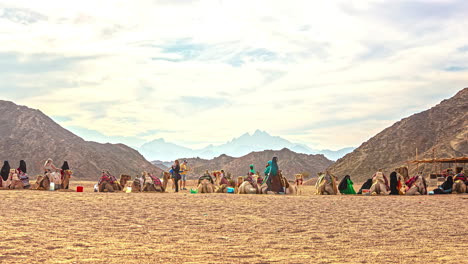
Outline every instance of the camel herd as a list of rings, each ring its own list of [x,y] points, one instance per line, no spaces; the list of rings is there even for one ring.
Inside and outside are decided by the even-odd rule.
[[[152,178],[146,177],[146,173],[136,177],[132,180],[130,175],[120,175],[119,180],[111,181],[103,181],[96,186],[96,190],[100,192],[113,192],[117,191],[136,192],[166,192],[168,184],[171,179],[171,174],[164,171],[163,178],[156,183]],[[245,180],[242,176],[238,177],[237,181],[231,180],[227,180],[227,183],[221,183],[221,175],[214,173],[215,179],[216,180],[202,179],[198,181],[197,188],[193,190],[197,193],[228,193],[230,189],[234,189],[233,193],[240,194],[261,194],[274,193],[267,190],[267,185],[263,184],[257,185]],[[284,178],[280,171],[279,177],[285,194],[297,194],[300,187],[300,185],[294,185],[289,183],[285,177]],[[258,175],[253,175],[255,182],[257,182]]]
[[[395,168],[396,178],[396,183],[391,192],[388,181],[381,171],[376,172],[373,177],[363,184],[358,194],[386,195],[390,194],[409,195],[423,195],[428,194],[427,183],[425,178],[420,174],[410,178],[406,167]],[[210,177],[208,179],[201,177],[196,188],[190,190],[196,193],[224,193],[247,194],[271,194],[276,192],[267,191],[268,187],[266,183],[262,182],[258,175],[252,175],[251,179],[240,175],[236,180],[224,178],[218,173],[213,173],[214,179]],[[120,175],[119,179],[101,181],[95,187],[95,191],[102,192],[114,192],[118,191],[133,192],[167,192],[168,185],[171,180],[171,174],[165,171],[161,180],[145,172],[140,176],[136,176],[132,181],[132,177],[128,175]],[[68,189],[70,178],[72,175],[72,170],[65,170],[62,177],[55,177],[53,173],[38,176],[36,182],[32,185],[31,189],[44,190],[49,190],[52,181],[62,189]],[[340,193],[337,187],[337,178],[327,172],[320,175],[316,183],[316,195],[336,195]],[[290,195],[302,194],[303,174],[295,174],[296,179],[294,184],[289,182],[279,170],[278,177],[283,191],[279,193]],[[453,193],[466,193],[468,188],[466,184],[462,181],[455,181],[453,184]],[[59,178],[61,182],[57,182]]]

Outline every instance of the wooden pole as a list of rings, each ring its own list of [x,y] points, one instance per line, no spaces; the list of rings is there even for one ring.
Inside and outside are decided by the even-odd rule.
[[[416,160],[418,160],[418,150],[416,147]],[[417,172],[416,172],[418,175],[419,171],[419,163],[417,163]]]

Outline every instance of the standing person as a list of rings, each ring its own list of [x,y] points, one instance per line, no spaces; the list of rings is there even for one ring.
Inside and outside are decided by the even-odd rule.
[[[264,179],[262,183],[262,184],[265,183],[267,184],[267,191],[270,191],[271,189],[271,180],[269,176],[270,171],[271,169],[271,165],[272,161],[268,161],[268,162],[264,171],[265,178]]]
[[[10,184],[9,176],[10,170],[10,166],[8,161],[4,161],[4,163],[1,169],[0,173],[1,177],[0,182],[1,180],[1,187],[5,188],[9,188]]]
[[[62,166],[60,172],[61,174],[61,178],[62,186],[60,186],[64,189],[68,189],[69,187],[69,181],[71,177],[70,167],[69,166],[67,161],[64,161],[63,165]]]
[[[180,167],[179,160],[175,160],[173,167],[174,179],[175,188],[175,192],[178,192],[179,190],[179,181],[181,178],[180,171]]]
[[[30,187],[29,178],[27,174],[27,169],[26,164],[24,160],[21,160],[19,166],[17,170],[18,171],[18,175],[24,186],[24,189],[29,189]]]
[[[186,187],[186,179],[187,173],[189,170],[188,166],[187,165],[187,160],[184,160],[180,167],[181,167],[180,176],[181,174],[181,190],[187,190]]]

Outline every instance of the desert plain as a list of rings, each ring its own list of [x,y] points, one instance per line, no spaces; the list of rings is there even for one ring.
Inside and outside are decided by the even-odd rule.
[[[300,196],[273,195],[192,194],[188,191],[163,193],[94,193],[91,182],[72,182],[71,189],[75,189],[77,185],[84,186],[85,193],[23,190],[19,191],[0,191],[1,208],[0,213],[0,263],[458,263],[468,263],[468,195],[400,196],[317,196],[313,186],[304,186]]]

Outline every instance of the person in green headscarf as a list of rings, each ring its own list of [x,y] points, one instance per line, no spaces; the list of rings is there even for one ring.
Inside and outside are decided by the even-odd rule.
[[[338,187],[340,193],[345,194],[356,194],[355,189],[354,191],[353,183],[351,180],[349,175],[346,175],[341,181]]]
[[[256,174],[255,169],[254,171],[254,166],[252,163],[250,166],[249,175],[251,175],[251,176]]]

